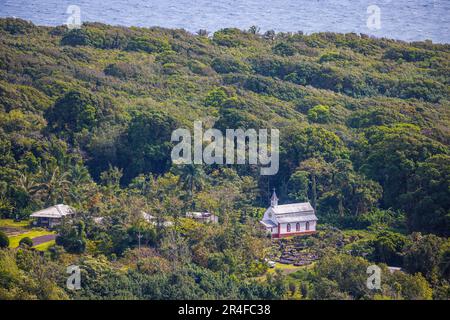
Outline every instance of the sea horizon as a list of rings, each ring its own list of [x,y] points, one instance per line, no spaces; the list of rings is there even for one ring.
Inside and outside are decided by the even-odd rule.
[[[40,2],[33,0],[4,1],[0,0],[0,17],[20,18],[42,26],[57,26],[66,24],[75,7],[79,9],[80,22],[96,22],[114,26],[133,27],[181,29],[194,33],[201,29],[212,33],[224,28],[236,28],[245,30],[253,26],[260,28],[261,33],[271,30],[278,32],[302,32],[306,34],[325,32],[364,34],[375,38],[386,38],[410,42],[430,40],[434,43],[449,44],[450,14],[450,0],[436,0],[424,2],[404,0],[396,1],[388,0],[374,1],[362,0],[356,1],[318,0],[314,1],[276,0],[269,4],[254,0],[228,0],[217,3],[206,0],[193,1],[189,0],[169,0],[164,2],[131,0],[126,2],[121,0],[100,1],[96,0],[92,1],[47,0]],[[379,25],[371,25],[369,19],[377,14]]]

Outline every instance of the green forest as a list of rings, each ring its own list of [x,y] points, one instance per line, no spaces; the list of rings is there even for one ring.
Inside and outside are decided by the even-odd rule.
[[[261,33],[256,26],[248,30],[224,29],[211,33],[200,29],[195,35],[184,30],[111,26],[98,23],[84,23],[80,29],[38,26],[23,20],[3,17],[0,28],[0,299],[408,299],[450,299],[450,76],[450,45],[427,41],[411,43],[353,33]],[[178,128],[190,128],[200,119],[206,128],[228,129],[275,128],[280,130],[280,171],[274,176],[262,176],[257,165],[174,165],[171,160],[171,133]],[[278,265],[272,269],[267,263],[275,243],[258,227],[274,187],[282,203],[310,201],[319,219],[316,234],[277,241],[302,247],[319,258],[307,266]],[[30,213],[61,203],[72,206],[78,215],[57,228],[55,242],[43,248],[33,248],[32,234],[41,235],[44,231],[28,225]],[[382,269],[381,288],[373,290],[366,287],[367,267],[375,263]],[[81,270],[81,290],[68,290],[66,267],[77,264]],[[201,223],[185,217],[187,211],[210,211],[219,217],[219,224]],[[156,224],[143,219],[143,211],[155,217]],[[21,230],[30,237],[13,238]],[[390,272],[388,266],[401,268],[400,272]]]

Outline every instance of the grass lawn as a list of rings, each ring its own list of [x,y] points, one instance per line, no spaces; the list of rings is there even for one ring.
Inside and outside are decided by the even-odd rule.
[[[343,233],[345,237],[355,237],[357,240],[354,241],[345,245],[343,249],[346,251],[351,250],[352,250],[354,246],[359,244],[362,245],[374,239],[375,237],[375,233],[368,230],[343,230]]]
[[[39,251],[46,251],[52,246],[55,244],[55,240],[52,240],[47,242],[34,246],[35,249]]]
[[[295,266],[290,264],[286,264],[276,263],[275,267],[268,270],[268,273],[275,273],[276,270],[280,270],[285,274],[289,274],[297,271],[303,269],[308,269],[313,267],[314,263],[315,262],[312,263],[307,265],[299,266]]]
[[[271,268],[267,271],[274,273],[276,269],[277,270],[281,270],[283,272],[288,272],[302,268],[302,266],[295,266],[290,264],[286,264],[276,263],[274,268]]]
[[[54,232],[42,229],[24,229],[30,226],[30,220],[25,220],[17,222],[12,219],[0,219],[0,231],[2,228],[11,232],[12,229],[16,233],[20,233],[20,234],[9,236],[10,245],[9,246],[10,248],[14,248],[18,247],[21,239],[28,237],[31,239],[41,236],[52,234],[56,234]],[[51,246],[55,244],[54,240],[46,242],[33,247],[40,251],[46,251]]]
[[[308,265],[300,266],[295,266],[291,264],[286,264],[276,263],[274,268],[269,268],[265,274],[254,278],[252,278],[258,281],[265,281],[266,279],[266,275],[271,274],[275,274],[276,270],[281,270],[281,271],[284,275],[288,275],[296,272],[303,269],[307,269],[313,267],[314,263]]]
[[[22,238],[28,237],[32,239],[41,236],[52,234],[56,233],[55,232],[44,230],[31,230],[33,231],[26,232],[16,236],[9,237],[10,244],[9,247],[11,248],[15,248],[19,246],[19,243]],[[48,242],[47,243],[43,243],[37,246],[38,247],[45,246]]]
[[[0,219],[0,227],[4,227],[19,228],[27,227],[30,223],[28,220],[24,220],[22,221],[16,222],[12,219]]]

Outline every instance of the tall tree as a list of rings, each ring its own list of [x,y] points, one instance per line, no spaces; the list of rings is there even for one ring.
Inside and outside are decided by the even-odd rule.
[[[317,181],[318,177],[324,174],[329,172],[330,168],[328,164],[321,158],[310,158],[300,163],[299,169],[306,171],[310,174],[311,184],[311,200],[313,208],[317,210],[317,201],[318,197],[317,190]]]
[[[203,169],[200,165],[182,165],[178,171],[180,176],[180,182],[183,188],[188,192],[188,196],[193,209],[195,205],[193,202],[194,193],[199,190],[202,190],[208,178]]]
[[[70,181],[69,172],[62,170],[59,166],[51,165],[46,166],[40,174],[39,182],[36,188],[46,204],[47,205],[54,205],[60,202],[64,202],[64,200],[68,198],[69,192],[72,182]]]

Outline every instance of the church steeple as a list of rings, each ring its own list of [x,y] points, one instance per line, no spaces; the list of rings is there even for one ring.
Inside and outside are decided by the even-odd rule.
[[[278,200],[279,200],[276,194],[275,189],[274,187],[273,192],[271,199],[270,198],[271,203],[271,207],[277,206],[278,204]]]

